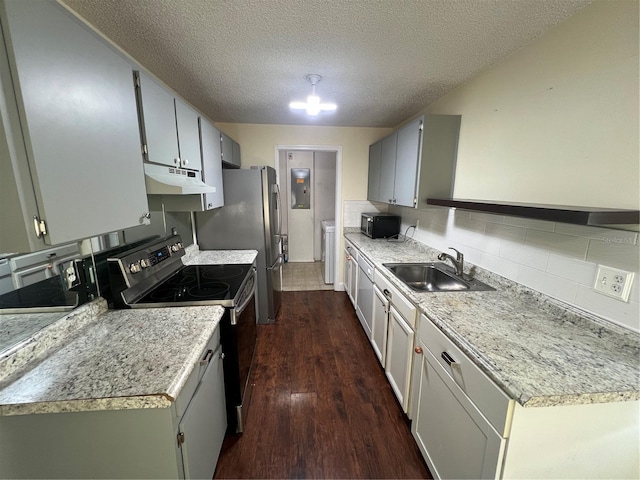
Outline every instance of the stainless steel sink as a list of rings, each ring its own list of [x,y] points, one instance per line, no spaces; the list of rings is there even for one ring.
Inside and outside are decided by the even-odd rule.
[[[435,262],[428,263],[394,263],[384,264],[395,276],[412,289],[417,291],[440,292],[465,291],[488,291],[496,289],[473,278],[462,278],[456,275],[447,264]]]

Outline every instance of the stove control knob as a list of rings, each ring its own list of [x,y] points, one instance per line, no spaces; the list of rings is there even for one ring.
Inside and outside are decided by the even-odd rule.
[[[135,262],[137,263],[132,263],[129,267],[129,271],[133,274],[137,273],[141,271],[141,267],[139,262]]]
[[[148,259],[142,259],[141,261],[140,259],[140,265],[142,269],[147,268],[152,265]]]
[[[171,245],[171,251],[173,252],[177,252],[182,248],[182,244],[179,242],[178,243]]]

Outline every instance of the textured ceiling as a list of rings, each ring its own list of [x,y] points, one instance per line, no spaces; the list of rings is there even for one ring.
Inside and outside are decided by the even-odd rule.
[[[588,4],[592,0],[62,0],[69,6],[215,122],[393,127],[486,68],[525,45]],[[288,105],[291,100],[305,100],[311,86],[304,78],[309,72],[323,75],[316,91],[323,101],[338,103],[338,111],[310,118],[303,113],[289,111]]]

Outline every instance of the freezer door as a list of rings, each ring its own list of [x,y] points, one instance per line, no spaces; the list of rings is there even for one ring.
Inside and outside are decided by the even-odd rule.
[[[267,278],[271,285],[271,295],[269,299],[269,321],[274,322],[281,305],[282,287],[282,273],[283,259],[282,255],[278,255],[275,262],[271,266],[267,268]]]
[[[276,180],[276,172],[274,168],[270,167],[252,167],[261,169],[262,177],[262,187],[264,215],[265,237],[267,265],[273,265],[280,254],[280,230],[281,226],[279,189]]]

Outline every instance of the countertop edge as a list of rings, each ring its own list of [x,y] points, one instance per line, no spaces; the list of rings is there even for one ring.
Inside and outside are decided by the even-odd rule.
[[[128,397],[120,397],[70,400],[60,401],[0,405],[0,416],[11,416],[35,414],[64,413],[96,411],[117,410],[140,409],[169,408],[173,403],[173,400],[169,399],[166,395],[158,394],[152,395],[143,395]]]

